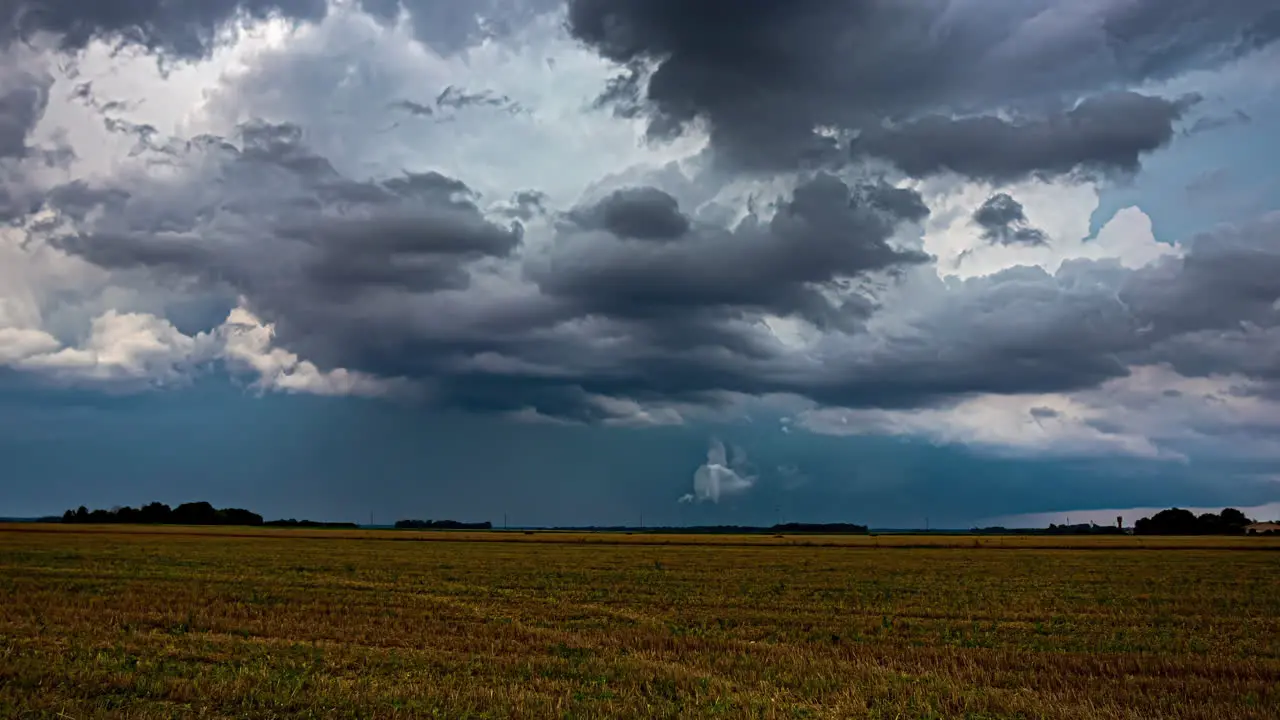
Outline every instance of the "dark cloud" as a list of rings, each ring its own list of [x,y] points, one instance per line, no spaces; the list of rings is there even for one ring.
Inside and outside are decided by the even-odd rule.
[[[422,380],[440,402],[492,412],[532,408],[546,415],[595,422],[617,418],[627,402],[714,405],[735,394],[797,394],[824,404],[912,409],[979,393],[1038,393],[1084,389],[1126,374],[1134,363],[1167,362],[1191,372],[1225,368],[1259,376],[1265,368],[1233,339],[1205,355],[1205,337],[1240,332],[1252,338],[1276,324],[1280,251],[1272,223],[1196,242],[1187,256],[1131,271],[1111,262],[1069,261],[1054,273],[1023,267],[969,280],[940,279],[907,235],[929,212],[917,191],[825,172],[807,173],[769,208],[729,222],[712,222],[704,199],[635,182],[558,215],[534,189],[491,203],[460,179],[430,172],[362,180],[310,147],[296,124],[249,123],[233,137],[166,138],[149,126],[111,119],[111,129],[137,138],[136,153],[175,164],[163,177],[124,176],[110,184],[72,182],[52,192],[44,204],[59,214],[48,242],[103,267],[193,279],[211,294],[244,298],[250,309],[276,326],[278,343],[319,365]],[[854,157],[887,160],[913,176],[953,172],[999,183],[1040,174],[1134,170],[1143,154],[1168,142],[1190,101],[1146,97],[1118,88],[1240,54],[1240,30],[1263,17],[1253,4],[1232,0],[1214,3],[1095,0],[1100,23],[1082,23],[1066,3],[1031,0],[988,14],[976,0],[917,2],[826,0],[710,2],[572,0],[568,24],[575,34],[610,59],[635,65],[638,73],[613,89],[650,117],[652,135],[669,135],[693,120],[707,121],[718,156],[749,168],[838,165]],[[997,194],[973,215],[992,242],[1045,242],[1013,197]],[[476,107],[511,107],[509,98],[448,87],[435,100],[401,100],[392,107],[415,116]],[[483,33],[482,10],[439,4],[444,22],[432,30],[456,39]],[[162,23],[133,40],[173,54],[194,55],[208,47],[168,36]],[[309,91],[347,73],[345,59],[311,76]],[[368,103],[385,112],[388,98],[416,96],[417,88],[396,87]],[[387,18],[400,4],[365,5]],[[128,40],[121,22],[96,22]]]
[[[31,214],[38,212],[43,202],[38,195],[27,192],[20,186],[7,181],[0,181],[0,223],[16,225],[21,225]]]
[[[633,187],[616,191],[592,206],[570,214],[573,222],[580,228],[590,230],[602,230],[623,238],[647,240],[673,240],[683,236],[691,229],[691,220],[680,211],[677,199],[666,192],[650,187]]]
[[[48,205],[62,217],[49,242],[108,269],[144,269],[201,280],[208,289],[245,297],[254,312],[276,323],[280,342],[321,364],[431,380],[439,396],[470,407],[512,410],[529,405],[549,414],[587,419],[617,411],[599,396],[616,395],[709,403],[720,390],[768,387],[732,358],[767,363],[779,350],[757,323],[762,312],[793,316],[829,328],[854,332],[876,303],[856,283],[923,262],[929,257],[889,242],[900,223],[921,218],[920,198],[882,184],[851,185],[831,175],[818,175],[797,187],[770,218],[750,217],[731,228],[693,224],[669,196],[643,187],[620,192],[558,220],[555,243],[525,260],[526,283],[508,274],[514,264],[492,264],[517,252],[523,229],[495,224],[480,211],[477,197],[462,181],[431,172],[375,181],[353,181],[307,147],[297,126],[250,123],[233,138],[199,137],[183,143],[161,138],[191,173],[188,183],[105,187],[77,181],[52,192]],[[540,208],[542,196],[531,191],[516,197],[516,207]]]
[[[297,126],[251,123],[232,138],[202,137],[183,142],[175,160],[191,174],[187,182],[102,186],[75,181],[50,194],[47,206],[60,214],[49,242],[106,268],[137,269],[196,279],[212,292],[243,296],[255,313],[276,324],[279,343],[318,364],[423,380],[438,401],[485,412],[533,408],[546,415],[595,422],[630,412],[626,403],[720,405],[735,394],[796,394],[824,404],[892,408],[921,407],[977,393],[1017,394],[1074,391],[1125,375],[1134,364],[1169,363],[1187,373],[1228,372],[1265,377],[1266,340],[1280,324],[1280,217],[1191,241],[1186,254],[1131,271],[1112,261],[1068,261],[1056,273],[1025,266],[967,280],[941,280],[925,263],[929,256],[893,242],[926,212],[914,191],[818,173],[803,180],[765,214],[752,214],[730,226],[694,220],[669,196],[654,188],[631,186],[540,224],[541,243],[526,246],[520,224],[505,227],[488,219],[476,194],[461,180],[429,172],[377,180],[353,180],[307,147]],[[979,222],[1015,234],[1025,222],[1015,200],[996,197],[977,213]],[[764,322],[773,315],[823,330],[802,348],[781,340]],[[538,217],[542,197],[529,191],[494,212]],[[912,300],[906,313],[881,301],[897,289],[893,276],[907,276]]]
[[[920,177],[949,171],[972,178],[1001,183],[1012,182],[1033,174],[1062,175],[1077,171],[1137,171],[1141,156],[1167,144],[1174,137],[1174,124],[1197,98],[1191,97],[1174,101],[1127,92],[1117,92],[1089,98],[1065,113],[1027,120],[1011,121],[989,116],[955,119],[933,114],[895,127],[868,128],[853,144],[853,153],[889,160],[909,175]]]
[[[497,109],[514,115],[526,112],[525,108],[508,96],[485,90],[471,92],[453,85],[448,85],[437,95],[432,104],[404,99],[390,103],[388,107],[400,110],[413,116],[422,118],[444,116],[441,121],[453,120],[452,113],[473,108],[488,108]]]
[[[18,225],[41,207],[43,200],[35,185],[29,181],[29,172],[32,161],[49,167],[64,166],[74,154],[69,148],[61,145],[49,149],[30,145],[31,135],[44,116],[53,79],[48,73],[26,71],[15,58],[0,56],[0,62],[14,63],[7,67],[0,68],[0,223]]]
[[[48,103],[48,93],[53,78],[22,72],[6,73],[0,79],[0,148],[0,161],[7,159],[23,159],[32,151],[27,142],[30,134],[43,116]]]
[[[1248,124],[1252,122],[1252,117],[1242,110],[1238,109],[1232,113],[1225,115],[1213,115],[1200,117],[1188,128],[1183,131],[1184,136],[1189,136],[1231,127],[1237,125]]]
[[[487,107],[501,109],[514,114],[523,111],[522,107],[508,96],[498,94],[488,90],[472,92],[450,85],[443,89],[436,97],[436,107],[458,110],[474,107]]]
[[[1061,414],[1056,410],[1052,408],[1042,406],[1038,406],[1030,409],[1029,413],[1034,419],[1039,420],[1058,418]]]
[[[414,116],[423,117],[429,117],[435,114],[433,107],[422,103],[408,100],[400,100],[390,104],[390,107],[397,108]]]
[[[85,47],[94,39],[122,45],[135,45],[171,58],[207,57],[218,41],[219,33],[243,18],[258,20],[276,16],[304,22],[322,21],[329,9],[328,0],[97,0],[88,3],[75,0],[6,0],[0,3],[0,46],[44,31],[59,36],[62,48],[74,51]],[[394,22],[402,11],[406,11],[417,38],[441,52],[454,53],[488,39],[508,37],[537,17],[557,7],[562,0],[477,0],[461,3],[450,0],[359,0],[360,7],[383,23]]]
[[[859,186],[857,190],[863,200],[871,207],[881,210],[908,222],[920,222],[930,215],[929,209],[918,192],[909,188],[899,188],[888,184],[881,179],[876,182]]]
[[[1043,393],[1085,389],[1124,375],[1133,364],[1168,362],[1184,372],[1268,373],[1255,341],[1222,341],[1206,362],[1203,338],[1213,334],[1255,338],[1280,324],[1275,307],[1280,291],[1280,237],[1276,220],[1195,241],[1187,255],[1130,271],[1113,262],[1070,261],[1053,275],[1039,268],[1016,268],[959,282],[945,282],[921,268],[909,285],[925,302],[895,319],[892,333],[864,326],[877,302],[839,281],[909,267],[924,257],[887,244],[896,219],[861,203],[856,188],[828,175],[801,185],[769,221],[749,218],[730,230],[693,224],[683,236],[661,242],[629,240],[601,230],[564,229],[552,247],[527,259],[527,271],[537,287],[491,282],[482,262],[512,253],[519,236],[482,219],[458,182],[441,176],[362,184],[316,176],[316,162],[299,184],[314,196],[345,197],[342,214],[272,192],[260,204],[280,207],[274,219],[261,208],[241,207],[203,222],[199,205],[177,214],[156,214],[144,197],[101,193],[86,199],[82,185],[64,190],[60,208],[83,208],[96,197],[122,208],[111,216],[133,219],[62,236],[57,244],[104,267],[153,267],[230,285],[278,328],[281,342],[325,367],[343,367],[429,381],[438,400],[477,410],[501,411],[532,407],[545,414],[593,422],[619,412],[606,398],[715,405],[729,393],[802,395],[821,403],[859,407],[915,408],[977,393]],[[787,346],[759,323],[765,314],[789,315],[827,328],[821,343],[801,351]],[[247,160],[243,149],[223,170],[248,182],[266,172],[264,159]],[[286,161],[268,184],[279,188],[291,164]]]
[[[547,211],[546,202],[548,198],[546,194],[540,191],[532,190],[525,190],[515,194],[508,205],[499,209],[502,213],[509,217],[527,222],[535,217],[546,215]]]
[[[1006,193],[998,193],[990,198],[973,213],[973,221],[983,229],[983,238],[992,243],[1007,245],[1045,245],[1048,240],[1047,235],[1041,230],[1029,225],[1022,204]]]
[[[58,35],[65,50],[76,50],[87,46],[94,38],[115,43],[137,45],[158,53],[181,58],[205,57],[213,48],[219,31],[241,17],[260,19],[278,15],[298,20],[313,21],[323,18],[327,11],[327,0],[97,0],[90,2],[75,0],[7,0],[0,4],[0,45],[41,32]]]
[[[1167,363],[1186,375],[1239,374],[1257,379],[1273,379],[1275,357],[1280,310],[1280,214],[1257,222],[1196,237],[1183,258],[1166,258],[1136,270],[1127,270],[1113,261],[1068,261],[1053,275],[1039,268],[1015,268],[946,287],[939,305],[913,323],[913,330],[878,346],[874,363],[863,357],[843,369],[844,378],[821,390],[810,390],[830,401],[858,405],[911,406],[971,393],[1036,393],[1080,390],[1126,374],[1133,365]]]
[[[502,227],[485,220],[465,183],[436,173],[411,174],[378,182],[353,181],[339,174],[327,160],[308,151],[296,126],[255,123],[243,125],[234,141],[206,137],[187,144],[187,152],[217,163],[215,175],[201,179],[227,191],[212,197],[166,198],[158,203],[121,188],[97,188],[80,181],[59,187],[49,195],[50,206],[76,222],[96,208],[110,209],[94,226],[54,236],[53,244],[108,269],[148,267],[200,278],[212,285],[225,284],[251,297],[289,304],[353,298],[364,293],[393,290],[410,293],[465,288],[470,279],[465,266],[481,258],[508,255],[520,243],[520,226]]]
[[[861,322],[871,307],[861,295],[835,301],[823,295],[821,287],[838,281],[928,261],[923,253],[895,248],[889,241],[900,219],[866,203],[855,190],[834,176],[822,174],[802,184],[768,221],[750,215],[734,228],[692,226],[669,195],[652,188],[634,188],[613,193],[593,207],[575,213],[581,228],[610,230],[618,239],[612,241],[592,235],[578,237],[570,232],[556,252],[550,268],[534,274],[543,292],[581,304],[587,311],[626,317],[683,315],[709,309],[745,308],[799,316],[826,327]],[[626,242],[634,238],[664,241],[657,243]]]
[[[975,0],[934,0],[909,4],[887,0],[803,0],[781,3],[764,0],[569,0],[569,28],[576,37],[630,70],[606,90],[605,100],[629,114],[647,114],[652,137],[676,135],[695,120],[705,120],[721,159],[745,167],[766,169],[838,162],[842,130],[869,134],[861,150],[905,164],[910,172],[931,173],[946,169],[987,178],[1005,178],[1035,171],[1062,173],[1080,166],[1132,168],[1138,155],[1168,140],[1171,109],[1108,92],[1145,81],[1164,79],[1193,68],[1215,66],[1275,40],[1274,5],[1266,0],[1100,0],[1083,4],[1044,0],[1000,4],[998,10]],[[1019,112],[1024,120],[1005,121],[991,113],[1000,109]],[[1079,113],[1063,110],[1080,98],[1095,98]],[[1074,127],[1092,121],[1118,127]],[[974,151],[949,144],[978,142]],[[1143,113],[1131,122],[1120,111]]]

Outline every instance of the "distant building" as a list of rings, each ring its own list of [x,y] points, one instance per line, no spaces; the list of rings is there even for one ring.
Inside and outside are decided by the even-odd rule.
[[[1245,530],[1246,534],[1260,534],[1271,533],[1280,534],[1280,522],[1260,522],[1246,526]]]

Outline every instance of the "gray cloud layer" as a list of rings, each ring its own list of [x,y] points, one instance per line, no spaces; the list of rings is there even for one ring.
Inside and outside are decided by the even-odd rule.
[[[976,179],[998,182],[1016,181],[1033,174],[1063,175],[1078,171],[1138,171],[1141,156],[1167,144],[1175,136],[1173,125],[1198,98],[1192,97],[1172,101],[1128,92],[1116,92],[1090,97],[1073,109],[1049,116],[1013,122],[988,115],[955,119],[933,114],[892,128],[877,127],[866,130],[853,144],[853,152],[888,160],[911,176],[926,176],[948,171]]]
[[[1168,362],[1189,375],[1228,371],[1270,380],[1275,366],[1259,361],[1258,348],[1274,347],[1280,294],[1280,219],[1274,217],[1195,240],[1186,255],[1132,270],[1110,261],[1070,261],[1054,272],[1026,266],[963,281],[940,280],[910,236],[929,211],[919,193],[841,166],[874,157],[917,177],[949,172],[998,183],[1032,176],[1137,170],[1141,157],[1168,142],[1192,98],[1154,98],[1124,88],[1229,60],[1276,37],[1271,4],[1238,0],[1018,1],[948,0],[908,3],[885,0],[702,0],[571,0],[567,19],[574,34],[609,59],[637,66],[635,76],[614,86],[613,96],[650,115],[652,135],[670,135],[697,119],[709,123],[713,148],[729,169],[785,169],[809,161],[827,168],[803,174],[769,211],[713,223],[662,189],[639,183],[557,213],[534,188],[491,214],[465,180],[429,172],[374,179],[354,179],[306,144],[301,127],[247,122],[233,137],[162,138],[153,127],[116,120],[111,129],[136,137],[140,154],[163,156],[174,172],[65,183],[42,199],[57,219],[28,224],[32,235],[103,268],[179,279],[229,303],[242,296],[252,311],[276,325],[279,343],[324,367],[419,379],[440,401],[483,411],[534,408],[545,415],[600,421],[624,411],[619,401],[715,403],[727,393],[788,393],[850,407],[921,407],[973,394],[1070,391],[1122,376],[1136,363]],[[182,3],[27,4],[18,28],[58,31],[69,48],[99,35],[186,57],[207,53],[215,31],[239,11],[313,19],[324,6],[298,2]],[[0,96],[0,163],[26,156],[30,130],[43,108],[40,92],[19,86]],[[1037,244],[1046,240],[1011,196],[997,193],[972,216],[991,242]],[[484,29],[475,14],[415,1],[415,18],[439,11],[455,40]],[[500,96],[453,91],[437,105],[503,104]],[[0,194],[0,211],[22,220],[31,203]],[[800,328],[790,340],[766,325],[779,317]],[[426,103],[401,100],[395,111],[426,115]],[[365,2],[386,19],[400,4]]]
[[[485,218],[465,183],[431,172],[372,182],[348,179],[304,145],[297,127],[247,124],[234,139],[197,138],[182,157],[196,171],[184,186],[63,186],[48,199],[65,221],[52,243],[106,268],[140,268],[187,277],[247,298],[253,311],[278,324],[281,342],[323,365],[419,379],[431,385],[442,400],[471,408],[507,411],[531,406],[546,414],[596,421],[611,416],[600,397],[706,403],[723,393],[795,393],[826,404],[911,408],[969,394],[1069,391],[1122,376],[1133,363],[1171,362],[1187,373],[1232,371],[1260,377],[1274,371],[1249,359],[1239,346],[1265,341],[1280,322],[1280,217],[1192,242],[1187,255],[1130,271],[1111,261],[1068,261],[1056,274],[1025,266],[947,286],[921,265],[928,257],[890,242],[897,229],[921,218],[923,207],[913,192],[819,174],[797,186],[768,219],[751,216],[730,227],[692,221],[673,198],[652,187],[623,190],[555,219],[551,245],[524,249],[520,224],[507,227]],[[879,304],[875,285],[907,273],[923,305],[893,331],[867,327]],[[765,314],[796,318],[826,330],[817,344],[797,352],[759,324]],[[977,222],[1016,233],[1025,220],[1016,201],[997,197],[977,212]],[[1211,352],[1199,340],[1208,332],[1217,340]]]
[[[303,22],[323,19],[329,11],[329,0],[92,0],[6,0],[0,4],[0,45],[41,32],[56,34],[65,50],[82,49],[95,39],[113,43],[135,45],[172,57],[193,58],[207,56],[219,40],[218,33],[241,18],[260,19],[275,16]],[[359,0],[359,5],[372,16],[390,24],[403,12],[407,13],[418,38],[443,52],[454,52],[487,38],[505,36],[535,17],[556,7],[561,0],[472,0],[464,3],[451,0]]]
[[[652,136],[675,135],[696,118],[709,122],[714,144],[730,162],[750,168],[790,167],[800,162],[840,162],[840,141],[815,131],[822,126],[866,133],[857,151],[888,158],[913,175],[949,170],[977,177],[1003,180],[1036,171],[1061,173],[1084,167],[1132,169],[1139,155],[1169,141],[1180,103],[1110,92],[1131,84],[1170,77],[1188,69],[1212,66],[1274,41],[1278,34],[1274,4],[1264,0],[1089,0],[1085,2],[952,0],[904,3],[887,0],[799,0],[795,2],[694,0],[569,0],[570,31],[608,58],[632,67],[605,95],[631,113],[647,112]],[[1018,110],[1028,118],[1014,123],[986,114],[997,107]],[[1067,109],[1076,98],[1088,98],[1082,107]]]
[[[38,31],[59,35],[64,49],[81,49],[94,39],[138,45],[147,49],[179,57],[199,57],[207,55],[214,45],[217,33],[240,15],[256,19],[279,15],[301,20],[318,20],[326,14],[326,0],[102,0],[81,3],[77,0],[6,0],[0,7],[0,42],[29,37]]]

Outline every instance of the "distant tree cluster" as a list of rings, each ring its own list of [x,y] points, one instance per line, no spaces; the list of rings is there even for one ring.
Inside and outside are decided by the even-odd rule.
[[[971,529],[972,534],[1007,535],[1120,535],[1126,533],[1120,526],[1100,525],[1091,523],[1064,525],[1050,524],[1048,528],[1017,528],[1011,529],[1000,526],[996,526]]]
[[[456,530],[490,530],[493,525],[489,522],[470,523],[451,520],[417,520],[408,519],[397,521],[394,526],[397,529]]]
[[[595,532],[637,532],[649,534],[736,534],[813,534],[832,535],[869,534],[868,526],[845,523],[786,523],[769,526],[749,526],[727,525],[705,526],[652,526],[646,527],[624,526],[580,526],[551,528],[560,531]]]
[[[140,508],[120,507],[109,510],[98,509],[90,511],[82,505],[76,510],[67,510],[61,521],[65,523],[118,524],[225,525],[250,526],[260,526],[264,524],[262,516],[247,510],[235,508],[217,509],[207,502],[183,503],[175,508],[156,501]]]
[[[784,523],[775,525],[770,530],[776,533],[782,533],[835,534],[866,534],[870,531],[867,526],[848,523]]]
[[[1088,523],[1069,525],[1065,524],[1059,525],[1051,523],[1044,534],[1053,535],[1119,535],[1126,533],[1120,526],[1102,525]]]
[[[346,529],[357,529],[360,527],[357,523],[345,522],[326,522],[306,520],[286,519],[266,521],[263,525],[270,527],[303,528]]]
[[[1233,507],[1225,509],[1220,513],[1205,513],[1198,516],[1186,509],[1172,508],[1160,512],[1149,518],[1142,518],[1135,523],[1134,533],[1140,535],[1242,535],[1246,533],[1246,528],[1255,522]]]

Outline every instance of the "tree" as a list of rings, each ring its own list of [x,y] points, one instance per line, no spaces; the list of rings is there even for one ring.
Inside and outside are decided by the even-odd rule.
[[[1188,510],[1176,508],[1161,511],[1150,518],[1142,518],[1135,523],[1135,533],[1145,535],[1192,535],[1199,534],[1200,524],[1197,517]]]
[[[1149,518],[1142,518],[1135,523],[1135,533],[1150,535],[1230,535],[1243,534],[1246,527],[1254,522],[1238,510],[1233,508],[1224,509],[1220,514],[1204,513],[1197,517],[1188,510],[1176,508],[1164,510]]]
[[[1225,508],[1220,515],[1221,523],[1225,526],[1243,531],[1244,528],[1254,523],[1254,521],[1246,516],[1242,511],[1234,508]]]

